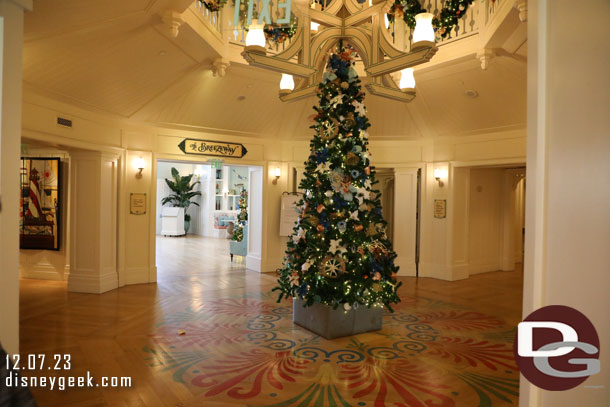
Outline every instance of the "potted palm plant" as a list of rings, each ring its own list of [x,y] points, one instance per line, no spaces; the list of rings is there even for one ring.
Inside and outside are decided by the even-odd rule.
[[[182,177],[174,167],[171,168],[172,180],[164,179],[173,193],[170,195],[162,199],[162,205],[170,204],[174,207],[180,207],[184,208],[185,215],[184,222],[185,233],[188,233],[190,225],[190,215],[186,213],[191,204],[199,206],[199,204],[191,199],[197,196],[201,196],[201,191],[193,191],[194,187],[201,182],[198,181],[191,183],[193,173]]]

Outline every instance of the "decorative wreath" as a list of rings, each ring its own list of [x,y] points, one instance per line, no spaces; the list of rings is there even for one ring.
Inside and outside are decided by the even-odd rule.
[[[269,24],[265,25],[264,32],[265,36],[268,41],[272,41],[279,45],[288,39],[292,38],[296,34],[297,28],[297,23],[296,18],[292,14],[290,23],[287,25],[283,25]]]
[[[337,278],[341,274],[346,273],[346,267],[345,262],[342,257],[338,256],[329,256],[331,255],[325,257],[322,261],[320,265],[320,274],[326,277],[333,278]]]
[[[444,38],[449,35],[454,26],[457,25],[459,19],[464,16],[468,8],[475,0],[447,0],[444,7],[434,17],[432,23],[435,30],[440,37]],[[389,22],[393,22],[395,18],[402,18],[411,29],[415,29],[415,15],[427,12],[421,5],[419,0],[395,0],[387,14]]]
[[[329,120],[323,122],[321,132],[320,130],[320,135],[323,140],[331,140],[337,136],[339,130],[339,126],[338,122],[334,117]]]
[[[224,5],[227,1],[228,0],[198,0],[200,4],[201,4],[207,9],[212,12],[216,12],[220,10]]]

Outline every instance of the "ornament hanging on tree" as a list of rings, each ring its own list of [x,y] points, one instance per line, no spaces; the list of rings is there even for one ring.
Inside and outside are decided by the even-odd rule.
[[[382,303],[391,311],[391,304],[399,302],[397,290],[400,285],[393,276],[399,269],[394,263],[396,256],[385,234],[386,222],[382,219],[380,195],[375,189],[375,171],[371,169],[368,149],[368,122],[361,85],[354,68],[353,49],[339,46],[330,56],[322,81],[318,86],[319,105],[314,107],[317,113],[313,118],[315,134],[311,142],[311,151],[300,186],[306,193],[298,205],[302,210],[291,239],[288,240],[286,254],[278,282],[279,299],[298,297],[308,306],[322,304],[347,310],[355,309],[360,305],[367,307]]]

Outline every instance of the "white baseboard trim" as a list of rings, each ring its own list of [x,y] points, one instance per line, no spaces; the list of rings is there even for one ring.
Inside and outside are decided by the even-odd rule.
[[[66,265],[58,270],[58,268],[50,264],[36,264],[30,265],[27,268],[20,264],[20,278],[31,279],[48,280],[57,281],[67,281],[69,277],[70,270],[70,266]]]
[[[493,263],[473,264],[472,263],[468,265],[469,274],[471,275],[489,272],[502,270],[502,265],[497,262],[491,262]]]
[[[282,262],[269,262],[263,264],[261,270],[265,273],[275,273],[277,270],[282,268]]]
[[[68,282],[68,291],[72,292],[91,293],[99,294],[118,288],[118,276],[116,270],[111,270],[107,269],[103,274],[96,274],[94,270],[73,270],[70,275]]]
[[[397,258],[395,262],[395,263],[399,268],[399,272],[395,275],[400,276],[416,276],[416,266],[414,261],[410,261],[402,262]]]
[[[261,259],[260,255],[250,254],[249,253],[246,257],[246,269],[252,270],[254,271],[261,272],[262,268]]]
[[[452,266],[446,266],[437,264],[429,263],[420,263],[420,270],[419,277],[427,277],[434,278],[447,281],[455,281],[465,279],[469,277],[468,270],[468,264],[463,264]]]
[[[149,283],[149,269],[146,267],[132,267],[130,268],[125,268],[125,276],[124,280],[126,285]]]

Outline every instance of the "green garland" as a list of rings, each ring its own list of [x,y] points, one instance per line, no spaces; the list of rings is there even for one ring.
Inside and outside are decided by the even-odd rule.
[[[265,25],[264,31],[266,39],[270,41],[274,41],[275,43],[280,44],[289,39],[293,37],[296,33],[298,24],[294,15],[293,15],[289,24],[287,25],[283,25],[269,24]]]
[[[432,23],[438,39],[447,37],[450,33],[454,26],[458,25],[458,20],[463,17],[474,0],[447,0],[444,7],[434,17]],[[428,12],[423,8],[418,0],[395,0],[387,14],[389,22],[393,22],[395,18],[402,18],[411,29],[415,29],[415,16],[418,14]]]
[[[237,220],[236,222],[231,240],[238,242],[241,242],[243,239],[244,226],[246,225],[248,220],[247,203],[248,197],[248,193],[244,187],[240,194],[239,205],[240,211],[237,216]]]
[[[226,4],[227,0],[198,0],[200,4],[201,4],[207,9],[212,12],[217,12]]]

